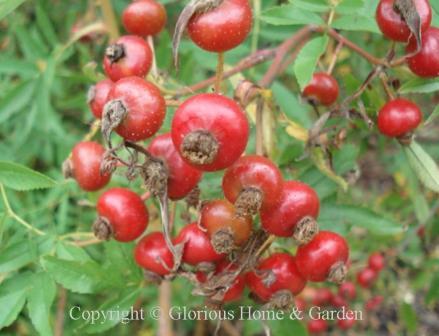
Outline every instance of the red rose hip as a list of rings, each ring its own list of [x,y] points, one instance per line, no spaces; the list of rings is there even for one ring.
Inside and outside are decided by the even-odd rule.
[[[163,5],[157,1],[153,0],[137,0],[127,6],[122,15],[122,20],[124,27],[130,34],[142,36],[156,35],[162,30],[166,23],[167,17],[166,11]]]
[[[128,189],[124,188],[111,188],[100,196],[97,203],[97,210],[99,217],[93,226],[96,237],[100,239],[107,240],[111,235],[116,240],[122,242],[128,242],[137,239],[145,230],[148,224],[149,216],[148,211],[143,201],[139,195]]]
[[[174,241],[174,246],[182,243],[186,244],[184,246],[182,260],[184,262],[192,265],[196,265],[203,262],[216,262],[223,259],[224,255],[216,252],[213,247],[207,234],[200,229],[196,223],[192,223],[185,226],[180,232]]]
[[[198,169],[205,171],[215,171],[224,169],[234,163],[241,155],[244,151],[247,144],[249,133],[249,126],[245,114],[239,105],[233,100],[221,95],[215,94],[199,94],[186,100],[177,110],[172,121],[171,131],[173,143],[186,162]]]
[[[377,272],[379,272],[383,269],[385,265],[385,261],[383,256],[380,252],[376,252],[372,254],[371,254],[368,259],[368,263],[369,267]]]
[[[439,28],[431,27],[422,35],[422,47],[420,51],[414,55],[408,58],[407,62],[410,69],[413,73],[421,77],[430,78],[439,76]],[[412,37],[406,49],[408,54],[415,52],[417,48],[416,40]]]
[[[317,104],[321,104],[326,106],[330,106],[337,100],[339,93],[339,87],[337,82],[334,77],[328,74],[323,72],[319,72],[314,74],[311,81],[305,88],[302,95],[306,98]]]
[[[352,300],[355,298],[356,294],[356,289],[354,283],[350,282],[346,282],[342,284],[341,284],[338,292],[340,296],[348,300]]]
[[[246,282],[243,274],[239,274],[235,278],[231,284],[228,284],[228,289],[223,292],[223,296],[220,302],[231,302],[240,299],[244,290]],[[218,264],[215,269],[213,276],[222,276],[228,275],[233,276],[235,272],[238,268],[238,266],[225,260],[221,260]],[[205,283],[208,279],[204,273],[197,272],[197,278],[201,283]]]
[[[167,187],[168,195],[171,200],[178,200],[185,197],[196,187],[202,176],[202,172],[192,167],[185,162],[178,153],[172,141],[170,133],[166,133],[155,137],[148,147],[148,152],[155,157],[160,159],[165,163],[168,176]]]
[[[334,232],[326,231],[320,231],[313,239],[312,241],[304,245],[299,246],[296,256],[296,262],[299,270],[303,277],[310,281],[320,282],[327,280],[337,283],[342,283],[347,272],[346,265],[349,255],[349,248],[344,238]]]
[[[328,288],[321,288],[317,289],[314,296],[312,300],[313,305],[322,307],[330,304],[334,296],[333,292]]]
[[[90,109],[95,117],[99,119],[102,117],[103,110],[108,98],[109,93],[112,88],[114,83],[108,79],[104,79],[96,84],[90,88],[87,95],[87,99]]]
[[[237,216],[235,207],[226,200],[214,200],[206,203],[202,206],[200,223],[202,227],[206,228],[208,234],[211,240],[212,245],[217,253],[229,253],[237,247],[242,245],[249,239],[252,229],[252,221],[250,217]]]
[[[152,232],[141,239],[137,244],[134,251],[135,260],[138,265],[150,272],[163,276],[169,274],[173,266],[173,256],[167,245],[164,237],[161,232]]]
[[[101,174],[100,168],[105,154],[105,148],[98,143],[90,141],[77,143],[72,151],[71,158],[66,160],[63,169],[64,167],[66,177],[74,177],[81,189],[88,191],[95,191],[100,189],[107,185],[111,178],[111,174],[105,173]]]
[[[234,48],[239,45],[245,40],[251,29],[252,25],[252,11],[248,0],[224,0],[218,7],[201,13],[195,14],[190,20],[187,27],[189,35],[192,41],[202,49],[212,52],[224,52]]]
[[[357,273],[357,281],[360,286],[364,288],[368,288],[372,286],[375,282],[378,277],[378,273],[374,270],[368,267],[366,267]]]
[[[379,295],[371,298],[365,302],[365,309],[368,311],[372,311],[377,310],[382,303],[384,299],[384,297]]]
[[[406,43],[412,34],[407,24],[399,12],[395,8],[395,0],[381,0],[378,5],[376,12],[376,20],[380,29],[385,36],[392,40]],[[428,0],[413,0],[421,20],[421,31],[425,32],[430,26],[432,18],[432,11]]]
[[[378,117],[378,127],[381,133],[389,137],[402,137],[412,132],[418,127],[422,120],[422,113],[418,106],[411,101],[401,98],[397,98],[386,103],[379,112]]]
[[[166,111],[166,103],[158,88],[152,84],[138,77],[128,77],[122,79],[115,83],[108,97],[108,103],[105,105],[102,124],[102,130],[107,139],[113,127],[117,133],[126,140],[131,141],[138,141],[147,139],[156,133],[160,128],[164,120]]]
[[[287,306],[293,303],[293,295],[297,295],[302,291],[306,284],[306,280],[301,275],[296,264],[296,258],[288,253],[276,253],[261,261],[256,270],[247,274],[247,283],[251,291],[260,299],[265,302],[269,301],[277,301],[282,304],[278,305],[273,302],[277,307],[283,306]]]
[[[350,329],[354,326],[356,321],[353,316],[348,315],[344,317],[346,318],[339,319],[337,320],[337,324],[338,328],[342,330],[346,330]]]
[[[245,215],[255,215],[261,208],[267,210],[276,206],[281,195],[283,186],[283,180],[279,169],[268,159],[262,156],[254,155],[248,155],[240,158],[230,167],[226,171],[223,178],[222,185],[225,197],[237,207],[239,213]]]
[[[150,48],[145,40],[138,36],[127,35],[121,37],[113,44],[107,47],[103,63],[105,72],[110,79],[115,82],[122,78],[132,76],[145,77],[151,68],[153,56]]]
[[[282,237],[286,237],[293,236],[300,243],[305,243],[311,240],[318,231],[318,226],[315,220],[319,213],[319,199],[315,191],[306,184],[298,181],[288,181],[283,184],[282,193],[276,206],[266,211],[261,211],[261,223],[263,228],[271,234]]]
[[[307,326],[308,332],[312,335],[316,335],[325,333],[328,329],[329,327],[327,321],[323,319],[319,318],[320,319],[312,319],[307,322]]]

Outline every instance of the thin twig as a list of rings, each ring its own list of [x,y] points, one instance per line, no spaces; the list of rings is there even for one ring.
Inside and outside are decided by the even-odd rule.
[[[337,62],[338,56],[344,45],[343,42],[339,42],[337,45],[335,50],[333,54],[332,55],[331,61],[329,65],[327,70],[327,74],[331,75],[333,71]]]
[[[67,292],[65,288],[61,287],[59,287],[59,296],[57,306],[56,316],[54,328],[54,335],[57,336],[62,336],[63,334],[64,328],[65,314],[65,310],[67,299]]]
[[[216,71],[216,75],[215,88],[214,86],[215,93],[220,94],[221,92],[221,84],[223,79],[224,67],[224,53],[220,52],[221,53],[218,53],[217,67]]]
[[[265,62],[273,58],[276,54],[276,49],[265,49],[256,52],[250,55],[239,62],[236,66],[229,70],[223,73],[223,80],[230,77],[245,70],[253,67],[257,65]],[[210,86],[214,84],[217,78],[218,77],[214,76],[210,78],[197,83],[191,86],[183,88],[174,92],[173,96],[175,98],[196,92]]]

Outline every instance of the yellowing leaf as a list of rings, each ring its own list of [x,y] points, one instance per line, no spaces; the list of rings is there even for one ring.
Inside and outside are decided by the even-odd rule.
[[[315,148],[310,149],[311,157],[312,160],[316,166],[322,173],[335,182],[344,190],[342,191],[347,191],[348,187],[348,183],[340,176],[337,175],[330,166],[328,161],[326,158],[322,148],[318,147],[313,147]]]
[[[289,120],[288,122],[289,124],[286,129],[286,131],[289,135],[298,140],[306,143],[308,141],[309,137],[308,130],[297,123],[294,122]]]

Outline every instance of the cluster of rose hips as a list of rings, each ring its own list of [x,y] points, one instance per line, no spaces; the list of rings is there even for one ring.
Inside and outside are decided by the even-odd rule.
[[[353,311],[351,315],[345,313],[342,318],[338,318],[331,326],[331,319],[323,317],[323,310],[338,310],[344,308],[346,313],[349,311],[349,307],[353,304],[357,296],[357,288],[354,282],[350,281],[346,281],[340,284],[335,292],[330,287],[322,287],[318,288],[308,287],[295,299],[295,304],[298,310],[305,312],[308,307],[319,307],[319,318],[308,319],[307,326],[309,333],[315,335],[322,334],[328,332],[331,327],[343,330],[351,329],[356,323]],[[379,252],[374,252],[369,256],[367,266],[358,273],[356,281],[360,289],[369,289],[377,279],[379,273],[383,270],[385,263],[383,255]],[[379,295],[371,296],[369,292],[365,295],[362,295],[357,302],[364,302],[364,307],[366,312],[371,312],[376,310],[382,303],[383,297]],[[304,316],[311,316],[311,313]],[[367,300],[364,299],[369,296]]]
[[[148,211],[141,196],[127,188],[110,188],[100,195],[96,206],[98,217],[92,228],[99,239],[113,238],[121,243],[139,239],[134,251],[135,259],[151,279],[170,279],[179,275],[187,277],[196,284],[195,292],[208,298],[211,302],[222,303],[238,299],[247,284],[255,300],[284,308],[293,304],[293,296],[301,292],[308,281],[321,282],[327,280],[342,282],[345,276],[349,250],[344,238],[333,232],[319,230],[316,220],[319,213],[319,198],[312,188],[300,181],[284,181],[278,167],[268,159],[259,155],[243,155],[248,142],[249,126],[243,107],[232,99],[217,93],[197,94],[186,100],[177,108],[173,116],[170,133],[156,135],[162,125],[166,111],[166,103],[159,89],[152,83],[144,79],[152,65],[153,55],[145,37],[156,34],[162,29],[166,21],[166,13],[162,5],[152,0],[139,0],[130,4],[123,14],[123,24],[130,35],[122,36],[106,49],[103,65],[107,78],[97,83],[88,93],[89,106],[95,117],[101,120],[101,128],[106,147],[92,141],[80,142],[74,148],[64,167],[67,176],[74,177],[82,190],[93,191],[101,189],[109,182],[115,169],[125,165],[129,181],[139,176],[151,195],[158,197],[161,206],[164,232],[154,232],[143,235],[149,220]],[[210,3],[209,8],[191,8],[187,24],[190,38],[199,46],[208,51],[223,52],[241,44],[251,29],[252,13],[248,0],[224,0]],[[198,203],[199,219],[187,225],[172,239],[166,212],[168,199],[175,201],[194,196],[203,173],[224,170],[222,188],[225,198]],[[274,237],[292,237],[299,245],[295,256],[289,253],[275,253],[259,262],[260,256]],[[111,132],[117,133],[124,141],[120,144],[113,146]],[[225,41],[218,33],[227,25],[230,33]],[[260,217],[261,229],[256,229],[252,224],[256,214]],[[147,147],[137,143],[155,136]],[[129,159],[119,157],[119,150],[126,150]]]
[[[395,0],[381,0],[378,5],[376,15],[376,20],[380,29],[385,36],[393,41],[407,43],[406,50],[406,59],[410,70],[419,77],[430,78],[439,76],[439,28],[431,27],[432,15],[432,10],[428,0],[412,0],[420,19],[420,31],[421,41],[419,41],[395,6]],[[401,144],[410,144],[413,132],[422,121],[423,115],[419,107],[414,103],[405,98],[392,98],[379,110],[377,121],[378,129],[382,134],[392,138],[397,138]],[[311,103],[329,106],[336,102],[339,92],[338,82],[328,73],[316,73],[309,84],[302,93]]]

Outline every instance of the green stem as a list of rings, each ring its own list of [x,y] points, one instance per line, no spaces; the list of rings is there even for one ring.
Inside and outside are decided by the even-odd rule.
[[[8,200],[5,189],[3,185],[4,184],[0,184],[0,190],[7,216],[22,225],[30,231],[38,235],[44,235],[46,234],[42,231],[33,227],[33,226],[23,219],[16,214],[12,209]]]
[[[74,233],[69,233],[61,236],[60,235],[59,240],[74,239],[78,239],[82,237],[86,238],[93,237],[94,237],[94,234],[91,232],[72,232]]]

